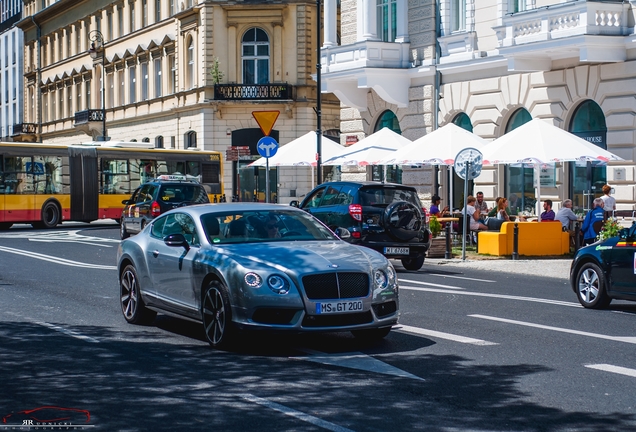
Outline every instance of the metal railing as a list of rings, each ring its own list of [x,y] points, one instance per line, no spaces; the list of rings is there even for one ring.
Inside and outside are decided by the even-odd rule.
[[[214,84],[214,96],[215,100],[289,100],[293,98],[293,86],[286,83],[281,83],[277,84]]]
[[[36,134],[38,125],[34,123],[23,123],[19,124],[14,124],[13,127],[13,135],[26,134]]]
[[[101,110],[97,110],[90,109],[88,110],[80,111],[75,113],[75,124],[82,124],[90,122],[102,122],[104,118],[104,111],[100,109]]]

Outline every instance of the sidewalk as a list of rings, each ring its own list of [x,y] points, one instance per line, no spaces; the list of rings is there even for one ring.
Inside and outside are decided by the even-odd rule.
[[[521,259],[517,260],[505,259],[471,259],[467,258],[464,262],[461,257],[452,259],[436,258],[426,258],[424,265],[433,268],[441,266],[448,267],[469,268],[497,272],[501,272],[513,274],[522,274],[539,276],[565,280],[569,280],[570,267],[572,262],[572,258],[538,259]]]

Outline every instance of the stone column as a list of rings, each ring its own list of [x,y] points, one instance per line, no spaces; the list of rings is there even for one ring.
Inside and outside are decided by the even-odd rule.
[[[408,23],[408,0],[397,0],[397,22],[396,37],[395,42],[409,42]]]
[[[273,76],[270,82],[280,82],[284,81],[282,75],[282,44],[283,46],[282,37],[282,23],[274,23],[274,41],[273,45],[274,53]]]
[[[362,26],[362,34],[361,36],[362,40],[378,40],[377,33],[377,21],[376,17],[377,9],[376,0],[361,0],[362,6],[358,14],[359,18],[361,12],[362,16],[361,18]]]
[[[236,83],[240,81],[237,76],[237,35],[237,29],[235,25],[228,25],[228,73],[227,82],[233,83],[232,82]]]
[[[323,20],[324,24],[323,47],[328,47],[337,45],[337,5],[336,0],[324,0],[324,15]]]

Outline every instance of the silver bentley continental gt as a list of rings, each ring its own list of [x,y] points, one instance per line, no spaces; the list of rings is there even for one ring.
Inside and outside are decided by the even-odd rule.
[[[398,320],[398,285],[395,270],[384,256],[370,249],[350,244],[340,239],[350,234],[344,229],[338,229],[336,235],[314,217],[302,210],[283,205],[252,203],[223,203],[198,205],[174,209],[153,220],[140,234],[121,242],[118,252],[118,265],[121,309],[126,320],[134,324],[151,323],[158,312],[203,323],[206,339],[215,347],[221,347],[236,339],[239,330],[259,330],[304,332],[351,331],[357,338],[378,339],[385,337]]]

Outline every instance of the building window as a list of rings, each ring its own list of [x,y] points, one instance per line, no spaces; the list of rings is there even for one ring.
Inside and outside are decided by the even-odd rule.
[[[130,84],[129,99],[129,103],[136,103],[136,67],[134,66],[130,66],[129,69],[129,80]]]
[[[76,52],[74,53],[77,54],[82,51],[82,45],[81,26],[81,22],[75,25]]]
[[[464,112],[460,113],[453,119],[452,123],[472,133],[473,132],[473,128],[472,123],[468,115]]]
[[[73,104],[72,85],[69,84],[66,86],[67,100],[66,108],[67,112],[67,117],[72,117],[73,113]]]
[[[124,35],[124,22],[123,7],[119,6],[117,7],[118,15],[118,36],[121,37]]]
[[[526,10],[526,0],[508,0],[508,13],[514,13],[521,12]]]
[[[135,31],[136,29],[136,23],[135,6],[134,2],[130,2],[129,4],[130,10],[130,14],[129,16],[130,20],[129,24],[130,30],[131,33]]]
[[[17,48],[15,44],[15,32],[14,32],[12,33],[11,34],[11,38],[12,42],[11,43],[12,47],[11,52],[12,50],[12,64],[15,64],[16,62],[16,56]]]
[[[157,136],[155,139],[155,148],[164,148],[164,140],[163,136]]]
[[[86,96],[86,109],[91,109],[91,82],[92,81],[88,80],[85,82]]]
[[[158,98],[162,96],[162,63],[161,58],[158,58],[154,60],[155,83],[155,97]]]
[[[451,0],[450,8],[451,24],[451,32],[466,31],[466,0]]]
[[[98,32],[103,33],[102,31],[101,20],[102,20],[101,11],[95,18],[96,24],[96,28]]]
[[[398,119],[395,114],[391,111],[387,109],[381,116],[377,122],[375,127],[374,132],[378,131],[386,127],[399,134],[401,134],[401,130]]]
[[[402,168],[397,165],[389,165],[385,166],[381,165],[374,165],[372,168],[372,179],[375,181],[386,181],[396,183],[402,183]],[[396,115],[392,111],[388,110],[382,113],[375,126],[374,133],[384,128],[388,128],[397,134],[401,134],[401,129]]]
[[[169,14],[170,16],[176,13],[175,6],[175,0],[170,0],[169,7]]]
[[[146,27],[148,24],[148,7],[147,0],[142,0],[142,27]]]
[[[187,84],[190,89],[195,88],[195,75],[194,52],[194,42],[193,38],[189,38],[188,44],[187,57]]]
[[[264,84],[269,83],[269,39],[266,33],[262,29],[256,28],[250,28],[244,35],[242,41],[243,80],[243,84]]]
[[[59,112],[59,118],[61,119],[65,117],[64,112],[64,103],[65,99],[64,94],[64,89],[63,87],[58,89],[59,99],[59,108],[58,106]]]
[[[83,110],[82,101],[82,84],[78,82],[75,86],[76,98],[76,109],[77,111],[81,111]]]
[[[48,101],[49,97],[48,93],[46,94],[44,94],[43,97],[44,107],[42,115],[43,115],[43,122],[48,122],[49,118],[49,113],[48,109],[49,109]]]
[[[520,211],[533,211],[536,204],[533,180],[534,178],[534,171],[533,167],[523,164],[511,164],[506,166],[505,179],[506,189],[506,193],[509,199],[511,214],[516,215]],[[530,113],[525,108],[520,108],[512,114],[505,128],[505,134],[532,120]]]
[[[124,69],[117,71],[118,75],[119,90],[118,94],[119,100],[119,105],[124,107],[125,103],[125,86]]]
[[[12,69],[12,73],[13,85],[11,86],[12,88],[12,99],[15,100],[16,100],[17,95],[17,91],[18,83],[16,75],[16,69],[14,68]]]
[[[155,21],[157,22],[161,21],[161,15],[162,1],[160,0],[156,0],[155,13],[156,11]]]
[[[144,101],[148,100],[149,85],[148,68],[148,64],[149,63],[145,62],[141,64],[141,100]]]
[[[107,12],[107,26],[108,36],[111,40],[115,38],[113,33],[114,29],[113,24],[113,15],[112,11],[108,11],[110,12]]]
[[[176,64],[175,55],[173,54],[168,56],[168,60],[170,69],[169,92],[169,94],[173,94],[176,93],[176,88],[177,68]]]
[[[107,88],[107,100],[105,101],[107,109],[108,108],[113,108],[115,104],[114,103],[115,84],[114,83],[114,73],[108,73],[106,78],[107,82],[106,84]]]
[[[73,55],[72,52],[72,31],[71,27],[70,27],[66,29],[66,56],[69,57]]]
[[[184,147],[185,148],[196,148],[197,146],[197,139],[196,132],[194,131],[189,131],[185,134]]]
[[[389,42],[394,42],[396,38],[397,24],[397,0],[377,0],[377,30],[382,41]]]

